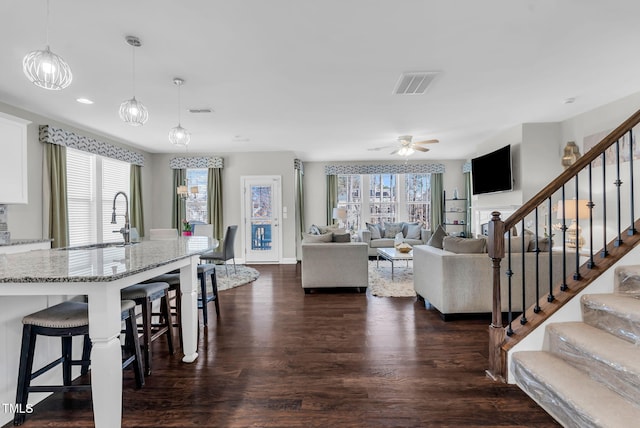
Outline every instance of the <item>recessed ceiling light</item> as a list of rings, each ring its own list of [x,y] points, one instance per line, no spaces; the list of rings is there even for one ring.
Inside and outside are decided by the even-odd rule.
[[[564,104],[571,104],[575,102],[577,100],[573,97],[569,97],[571,98],[567,98],[564,100]]]
[[[82,104],[86,104],[89,105],[94,103],[93,101],[87,98],[84,98],[80,97],[82,98],[77,98],[76,101]]]

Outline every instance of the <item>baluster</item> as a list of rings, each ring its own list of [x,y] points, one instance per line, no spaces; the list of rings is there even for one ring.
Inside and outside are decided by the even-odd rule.
[[[592,163],[590,163],[588,167],[588,184],[589,200],[588,204],[589,212],[589,260],[587,264],[587,268],[591,269],[595,266],[593,248],[593,207],[596,205],[593,203],[592,184]]]
[[[562,224],[561,228],[562,232],[562,255],[563,253],[562,262],[562,282],[560,288],[561,291],[565,291],[568,287],[566,283],[567,272],[566,271],[566,233],[568,229],[566,222],[566,204],[565,185],[562,185],[561,192],[562,202]]]
[[[621,232],[621,186],[623,183],[620,179],[620,145],[618,139],[615,144],[616,152],[616,180],[614,183],[617,189],[617,237],[614,241],[614,246],[620,246],[623,242]]]
[[[508,280],[508,320],[507,335],[510,336],[513,334],[512,323],[513,318],[512,307],[512,278],[513,274],[512,267],[512,262],[511,239],[511,229],[507,233],[507,268],[506,273]]]
[[[525,246],[525,221],[523,216],[521,223],[521,259],[522,297],[522,315],[519,322],[523,325],[527,323],[526,312],[526,289],[525,266],[525,256],[527,249]]]
[[[541,309],[539,305],[539,298],[540,300],[539,291],[539,255],[540,251],[539,246],[539,242],[538,207],[536,206],[534,215],[535,221],[535,258],[536,262],[535,269],[535,288],[536,286],[535,295],[536,295],[535,300],[534,313],[538,313]],[[551,247],[551,238],[549,235],[548,242],[549,247]]]
[[[609,254],[607,247],[607,236],[606,232],[607,226],[607,211],[606,196],[607,192],[606,181],[606,152],[603,152],[601,156],[602,158],[602,186],[603,190],[602,194],[603,208],[603,215],[602,213],[603,221],[603,248],[601,252],[601,257],[603,258],[608,256]]]
[[[576,174],[575,179],[575,207],[576,237],[575,235],[576,242],[575,265],[575,271],[573,277],[574,280],[578,280],[582,278],[579,271],[580,263],[580,236],[581,238],[579,219],[580,215],[579,198],[579,183],[578,174]]]
[[[630,166],[629,164],[630,182],[630,226],[627,233],[630,236],[636,233],[635,223],[634,204],[634,171],[633,167],[634,163],[634,156],[633,131],[632,128],[629,132],[629,158]]]
[[[553,268],[552,247],[551,243],[550,241],[548,246],[549,260],[549,281],[548,279],[549,285],[549,293],[547,297],[547,302],[552,302],[555,298],[553,294]],[[552,209],[552,200],[550,196],[548,199],[548,206],[549,218],[551,219],[551,215]],[[550,219],[550,224],[552,223]]]

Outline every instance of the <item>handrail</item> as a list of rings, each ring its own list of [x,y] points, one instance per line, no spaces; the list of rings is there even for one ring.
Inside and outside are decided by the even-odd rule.
[[[505,380],[507,375],[507,357],[506,352],[550,315],[611,266],[634,246],[640,244],[640,239],[637,235],[632,237],[625,248],[619,248],[619,242],[604,243],[603,254],[612,256],[598,267],[589,262],[577,267],[573,278],[563,279],[562,294],[557,300],[551,293],[546,302],[541,299],[529,308],[523,308],[522,325],[517,327],[519,333],[515,338],[509,324],[509,337],[502,323],[501,282],[501,262],[505,257],[504,234],[520,223],[546,201],[561,189],[564,196],[564,186],[575,178],[577,195],[577,177],[587,166],[591,175],[591,163],[596,160],[635,126],[640,123],[640,110],[638,110],[551,182],[504,221],[500,220],[500,213],[496,211],[492,212],[492,218],[489,223],[488,246],[488,254],[492,261],[493,281],[493,298],[492,321],[489,331],[489,368],[486,373],[494,379]],[[640,225],[632,218],[632,226],[628,229],[631,236],[635,231],[633,225]],[[563,236],[567,228],[564,224]],[[533,317],[535,322],[529,322]]]

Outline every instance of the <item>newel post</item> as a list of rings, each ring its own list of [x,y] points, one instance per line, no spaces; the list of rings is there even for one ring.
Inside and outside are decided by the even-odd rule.
[[[488,229],[488,254],[492,262],[493,290],[492,315],[492,320],[489,330],[489,368],[486,373],[495,380],[499,380],[504,381],[506,377],[506,361],[501,350],[501,346],[505,339],[505,330],[502,324],[501,295],[501,285],[500,264],[505,255],[504,240],[504,223],[500,218],[500,212],[494,210]]]

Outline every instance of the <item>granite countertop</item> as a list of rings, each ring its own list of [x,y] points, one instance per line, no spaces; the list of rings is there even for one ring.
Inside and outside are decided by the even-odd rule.
[[[215,239],[202,236],[190,236],[171,240],[143,241],[127,246],[112,244],[97,244],[93,246],[74,247],[59,249],[36,250],[24,253],[0,255],[0,283],[65,282],[99,282],[112,281],[211,250],[215,245]]]
[[[5,246],[22,245],[38,243],[50,242],[53,240],[48,238],[46,239],[11,239],[10,242],[6,243],[0,243],[0,246]]]

